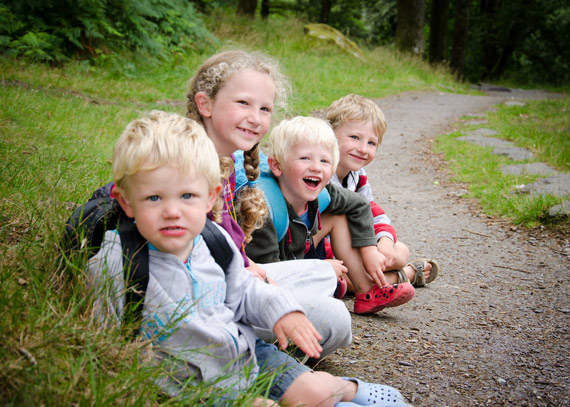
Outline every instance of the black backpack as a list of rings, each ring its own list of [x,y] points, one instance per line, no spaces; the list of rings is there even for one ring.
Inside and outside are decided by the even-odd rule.
[[[64,247],[68,252],[82,250],[86,248],[88,257],[95,255],[102,243],[106,231],[117,229],[120,236],[122,248],[126,291],[126,309],[136,319],[140,319],[142,312],[142,305],[149,280],[149,257],[147,241],[141,236],[136,227],[133,219],[128,217],[121,208],[117,200],[111,197],[112,182],[97,189],[93,194],[90,200],[77,208],[66,223],[63,241]],[[201,234],[215,260],[225,272],[233,257],[233,253],[225,237],[208,218]]]

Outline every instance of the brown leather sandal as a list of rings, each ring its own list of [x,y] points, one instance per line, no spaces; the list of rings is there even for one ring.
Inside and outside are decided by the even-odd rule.
[[[415,272],[414,278],[411,284],[416,287],[425,287],[429,283],[435,280],[437,276],[439,271],[439,267],[436,261],[429,259],[419,259],[414,261],[407,264],[413,268]],[[428,279],[425,278],[424,271],[428,263],[432,266],[430,271],[430,275]]]

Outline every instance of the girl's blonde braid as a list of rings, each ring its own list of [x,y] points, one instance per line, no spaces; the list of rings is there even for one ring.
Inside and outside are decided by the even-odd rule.
[[[237,194],[237,209],[238,221],[246,237],[247,242],[251,241],[253,231],[262,227],[269,212],[265,200],[264,194],[260,189],[253,186],[247,185]],[[251,150],[244,152],[244,167],[248,181],[251,182],[256,181],[260,173],[259,166],[259,142]]]

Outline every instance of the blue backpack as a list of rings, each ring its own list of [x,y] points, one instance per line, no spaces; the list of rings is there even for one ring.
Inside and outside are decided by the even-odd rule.
[[[260,162],[259,166],[260,170],[260,175],[258,179],[258,186],[263,190],[271,218],[277,233],[278,241],[281,241],[285,236],[289,227],[289,220],[286,203],[278,184],[272,173],[267,161],[267,156],[260,151],[259,156]],[[243,151],[234,152],[235,160],[236,182],[236,193],[241,189],[246,186],[248,182],[243,164]],[[318,196],[319,208],[321,212],[327,208],[330,202],[330,195],[325,187]]]

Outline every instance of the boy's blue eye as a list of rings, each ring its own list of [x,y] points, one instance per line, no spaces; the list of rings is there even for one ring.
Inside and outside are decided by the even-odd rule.
[[[377,144],[377,143],[373,141],[369,141],[368,144],[374,146],[378,145]]]
[[[262,107],[261,110],[269,113],[272,113],[272,110],[268,107]]]
[[[161,199],[160,198],[158,195],[151,195],[153,196],[149,196],[147,199],[153,202],[155,202]]]
[[[182,199],[191,199],[193,196],[193,194],[189,193],[185,193],[183,194],[182,195]]]
[[[351,139],[358,140],[359,138],[359,137],[355,135],[351,135],[349,136]]]

